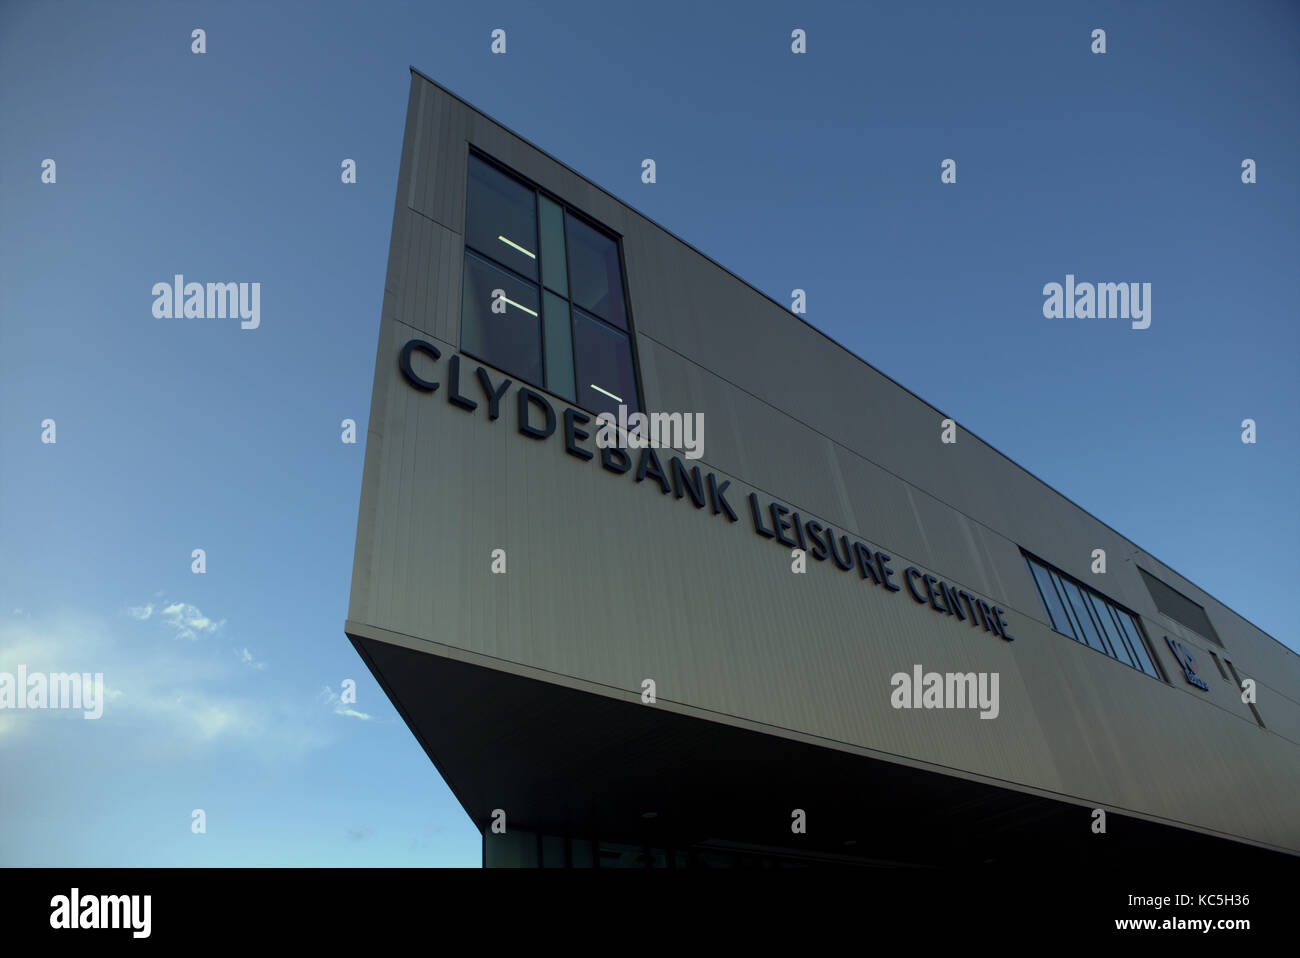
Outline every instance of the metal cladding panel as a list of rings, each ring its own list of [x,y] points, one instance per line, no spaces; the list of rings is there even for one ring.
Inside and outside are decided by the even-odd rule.
[[[906,484],[882,468],[842,446],[836,446],[836,471],[848,502],[852,528],[857,529],[868,542],[887,551],[901,548],[905,551],[914,551],[920,539],[919,521],[913,508],[914,496]]]
[[[635,694],[652,677],[659,698],[826,738],[959,766],[977,754],[981,772],[1001,779],[1033,767],[1039,780],[1055,778],[1051,753],[1031,718],[1025,734],[1012,737],[970,714],[928,714],[906,721],[889,704],[889,676],[917,663],[963,671],[995,665],[1009,684],[1017,674],[1012,645],[946,617],[937,629],[911,600],[820,561],[804,577],[791,576],[789,550],[756,536],[744,515],[747,487],[734,478],[728,496],[743,519],[733,523],[655,486],[569,455],[558,435],[541,442],[519,435],[516,404],[511,400],[494,423],[480,394],[480,408],[467,412],[446,401],[447,363],[436,366],[443,388],[436,394],[417,393],[400,380],[394,363],[379,376],[398,386],[379,477],[369,601],[353,604],[354,620]],[[506,550],[507,574],[491,574],[491,551]],[[411,331],[388,324],[394,351]],[[446,358],[455,351],[450,343],[435,342]]]
[[[384,317],[394,319],[423,333],[445,339],[458,339],[464,244],[461,235],[407,208],[397,213],[408,241],[402,255],[392,257],[401,264],[402,283],[386,298]]]
[[[1256,681],[1259,691],[1260,701],[1267,702],[1266,710],[1267,714],[1266,723],[1268,728],[1281,737],[1292,742],[1300,741],[1300,703],[1288,697],[1294,690],[1283,687],[1267,676],[1243,673],[1243,678],[1251,677]],[[1229,704],[1234,712],[1239,710],[1237,697],[1234,693]]]
[[[468,138],[473,116],[463,105],[439,92],[426,83],[415,83],[417,103],[414,115],[408,115],[407,131],[411,141],[409,152],[404,151],[403,166],[409,166],[409,177],[406,181],[406,205],[413,210],[449,228],[460,231],[464,213],[464,177],[467,159],[462,146]]]
[[[646,393],[645,402],[648,408],[668,410],[711,410],[706,422],[706,458],[710,464],[727,471],[743,473],[747,451],[754,438],[741,433],[735,428],[739,417],[735,406],[755,402],[752,398],[721,381],[717,377],[642,333],[638,339],[638,354]],[[806,450],[816,450],[815,437],[803,436]],[[760,484],[758,477],[751,477],[754,482]]]
[[[938,441],[942,415],[631,209],[419,76],[414,77],[380,335],[349,616],[356,623],[461,650],[465,655],[629,699],[653,678],[659,698],[716,717],[1002,783],[1300,852],[1300,694],[1298,658],[983,443],[962,431],[955,446]],[[449,403],[451,361],[457,355],[466,153],[472,144],[621,234],[646,408],[705,414],[705,458],[687,462],[732,483],[727,495],[740,521],[719,514],[565,452],[562,400],[548,396],[559,420],[555,434],[540,442],[519,433],[516,384],[492,422],[470,358],[461,359],[460,391],[479,405],[471,412]],[[1013,643],[810,556],[806,575],[792,574],[790,548],[755,534],[746,497],[753,490],[891,554],[897,582],[911,563],[1004,608]],[[1050,630],[1020,545],[1140,613],[1170,684],[1151,678]],[[1138,579],[1135,562],[1205,605],[1237,669],[1261,682],[1267,731],[1260,728],[1193,636],[1166,626]],[[998,673],[1000,715],[984,721],[975,710],[896,709],[890,704],[893,674],[928,671]],[[416,370],[442,384],[433,394],[416,390],[399,374],[397,354],[410,337],[432,341],[442,354],[436,364],[417,357]],[[1211,693],[1188,687],[1163,641],[1175,634],[1197,650]],[[1090,578],[1091,550],[1107,549],[1109,573]],[[491,574],[494,549],[506,550],[507,574]]]

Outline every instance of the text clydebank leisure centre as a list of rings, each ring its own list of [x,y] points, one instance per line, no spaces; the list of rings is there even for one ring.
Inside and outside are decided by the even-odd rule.
[[[891,567],[892,557],[815,519],[804,519],[800,514],[773,500],[763,507],[755,491],[747,496],[755,533],[760,536],[803,551],[819,561],[830,559],[840,571],[857,570],[861,579],[892,593],[906,589],[915,602],[1011,641],[1005,610],[912,565],[899,572]],[[698,465],[688,467],[678,455],[670,458],[667,470],[653,448],[641,448],[634,467],[633,456],[619,447],[599,447],[601,468],[618,476],[633,471],[636,482],[652,481],[664,495],[673,493],[678,500],[688,496],[697,511],[709,504],[712,515],[725,515],[733,524],[740,518],[725,495],[732,481],[719,479],[713,471],[703,475]],[[558,423],[555,409],[544,395],[522,384],[516,388],[517,432],[525,437],[544,441],[555,433]],[[400,349],[399,368],[411,387],[428,394],[437,391],[443,383],[425,378],[414,370],[413,355],[418,353],[436,362],[442,358],[437,346],[425,340],[411,339]],[[582,427],[593,422],[592,416],[569,406],[562,413],[565,451],[579,460],[592,461],[597,453],[583,445],[592,435]],[[501,402],[514,382],[507,377],[494,384],[490,371],[478,364],[474,374],[490,422],[500,418]],[[461,392],[462,355],[450,355],[445,393],[448,403],[472,414],[480,402]],[[893,580],[896,575],[903,579],[903,586]]]

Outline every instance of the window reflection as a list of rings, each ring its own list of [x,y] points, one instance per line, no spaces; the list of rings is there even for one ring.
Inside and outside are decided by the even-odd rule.
[[[617,413],[620,404],[635,412],[640,409],[617,240],[555,200],[471,152],[468,163],[461,328],[461,351],[593,412]]]
[[[1025,554],[1026,561],[1053,629],[1077,640],[1155,678],[1161,678],[1142,635],[1136,618],[1100,594]]]
[[[534,192],[472,154],[469,160],[465,241],[467,246],[531,280],[538,280],[536,204]]]
[[[506,271],[467,251],[465,258],[462,298],[462,349],[467,353],[483,359],[513,376],[535,383],[541,383],[542,367],[540,308],[537,288]]]
[[[617,242],[570,214],[566,218],[572,300],[577,305],[624,330],[627,328]]]
[[[639,409],[628,336],[575,308],[573,312],[573,342],[577,380],[577,394],[579,403],[597,413],[608,412],[617,417],[619,404],[626,405],[629,412]]]

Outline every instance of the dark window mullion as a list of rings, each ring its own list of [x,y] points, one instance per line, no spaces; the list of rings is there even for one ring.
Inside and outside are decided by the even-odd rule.
[[[579,307],[585,314],[591,317],[603,325],[625,337],[630,338],[628,331],[616,325],[605,320],[590,310]]]
[[[1073,638],[1072,630],[1069,625],[1068,618],[1062,608],[1060,613],[1064,621],[1056,622],[1058,617],[1053,608],[1045,589],[1042,580],[1046,577],[1046,587],[1052,590],[1051,595],[1056,597],[1056,590],[1051,580],[1050,573],[1045,567],[1036,564],[1035,581],[1043,598],[1052,627],[1057,631],[1063,634],[1069,634]],[[1058,607],[1059,608],[1059,597],[1057,597]]]
[[[1078,595],[1082,609],[1073,607],[1073,612],[1078,620],[1085,643],[1091,648],[1105,653],[1106,647],[1104,640],[1098,633],[1097,625],[1091,618],[1088,608],[1089,603],[1083,589],[1078,583],[1063,576],[1061,581],[1068,587],[1064,588],[1071,596]],[[1092,645],[1094,640],[1098,642],[1100,647]]]
[[[1072,608],[1062,580],[1054,570],[1049,570],[1049,578],[1056,591],[1075,639],[1087,645],[1086,633],[1082,629],[1082,625],[1075,620],[1076,614]]]
[[[1034,583],[1036,590],[1040,596],[1040,600],[1047,613],[1049,621],[1054,629],[1056,624],[1052,621],[1053,617],[1050,606],[1042,592],[1042,587],[1038,580],[1038,577],[1033,568],[1033,562],[1026,556],[1026,562],[1030,564],[1031,580]]]
[[[494,258],[477,247],[466,244],[465,250],[480,258],[485,260],[520,281],[534,287],[542,288],[538,282],[523,274]]]
[[[574,307],[572,299],[573,289],[572,262],[573,258],[569,247],[568,228],[568,206],[561,204],[560,214],[563,246],[565,251],[565,273],[568,313],[572,375],[574,386],[575,400],[582,395],[581,386],[578,380],[577,337],[575,326]]]
[[[1043,598],[1051,627],[1056,631],[1073,639],[1078,639],[1065,606],[1061,600],[1053,580],[1052,573],[1048,567],[1030,558],[1032,574]],[[1052,598],[1056,598],[1056,607],[1052,606]]]
[[[617,249],[619,266],[619,279],[624,299],[624,308],[627,325],[626,334],[628,338],[631,365],[633,370],[633,383],[636,393],[637,408],[643,410],[645,407],[641,400],[643,393],[637,346],[634,333],[634,323],[626,272],[626,265],[623,255],[622,235],[615,239]]]
[[[1155,677],[1167,682],[1168,679],[1151,649],[1138,617],[1121,610],[1120,614],[1126,617],[1133,634],[1130,638],[1142,654],[1142,659],[1151,669],[1150,673]],[[1126,636],[1129,629],[1125,629]]]
[[[544,273],[542,259],[543,252],[541,242],[541,212],[539,195],[537,191],[533,189],[534,217],[535,232],[534,237],[534,248],[536,252],[536,264],[538,276],[539,324],[539,337],[541,353],[541,384],[543,388],[549,389],[547,370],[546,333],[544,283]]]
[[[1079,640],[1090,647],[1089,634],[1086,622],[1079,616],[1079,611],[1073,604],[1071,591],[1069,587],[1071,583],[1061,574],[1053,574],[1067,609],[1073,621]]]
[[[1144,671],[1140,659],[1132,647],[1130,642],[1118,620],[1118,609],[1116,605],[1099,596],[1098,614],[1106,616],[1104,625],[1109,625],[1111,639],[1113,644],[1117,641],[1121,644],[1117,647],[1118,657],[1123,661],[1135,668]]]
[[[1119,613],[1116,607],[1108,603],[1107,607],[1110,615],[1115,624],[1115,628],[1131,660],[1140,669],[1142,669],[1141,660],[1136,651],[1132,648],[1131,643],[1122,626],[1119,620]]]
[[[1100,618],[1100,611],[1097,607],[1099,597],[1081,587],[1080,591],[1083,596],[1087,614],[1092,616],[1095,628],[1103,646],[1103,650],[1112,658],[1119,658],[1112,646],[1110,636]]]

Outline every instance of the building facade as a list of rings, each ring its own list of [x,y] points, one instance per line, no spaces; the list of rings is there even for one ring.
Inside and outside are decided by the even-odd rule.
[[[1300,660],[1294,653],[957,424],[687,244],[413,70],[379,337],[346,633],[483,835],[485,865],[663,867],[838,864],[880,868],[1029,862],[1223,859],[1244,864],[1300,854]]]

